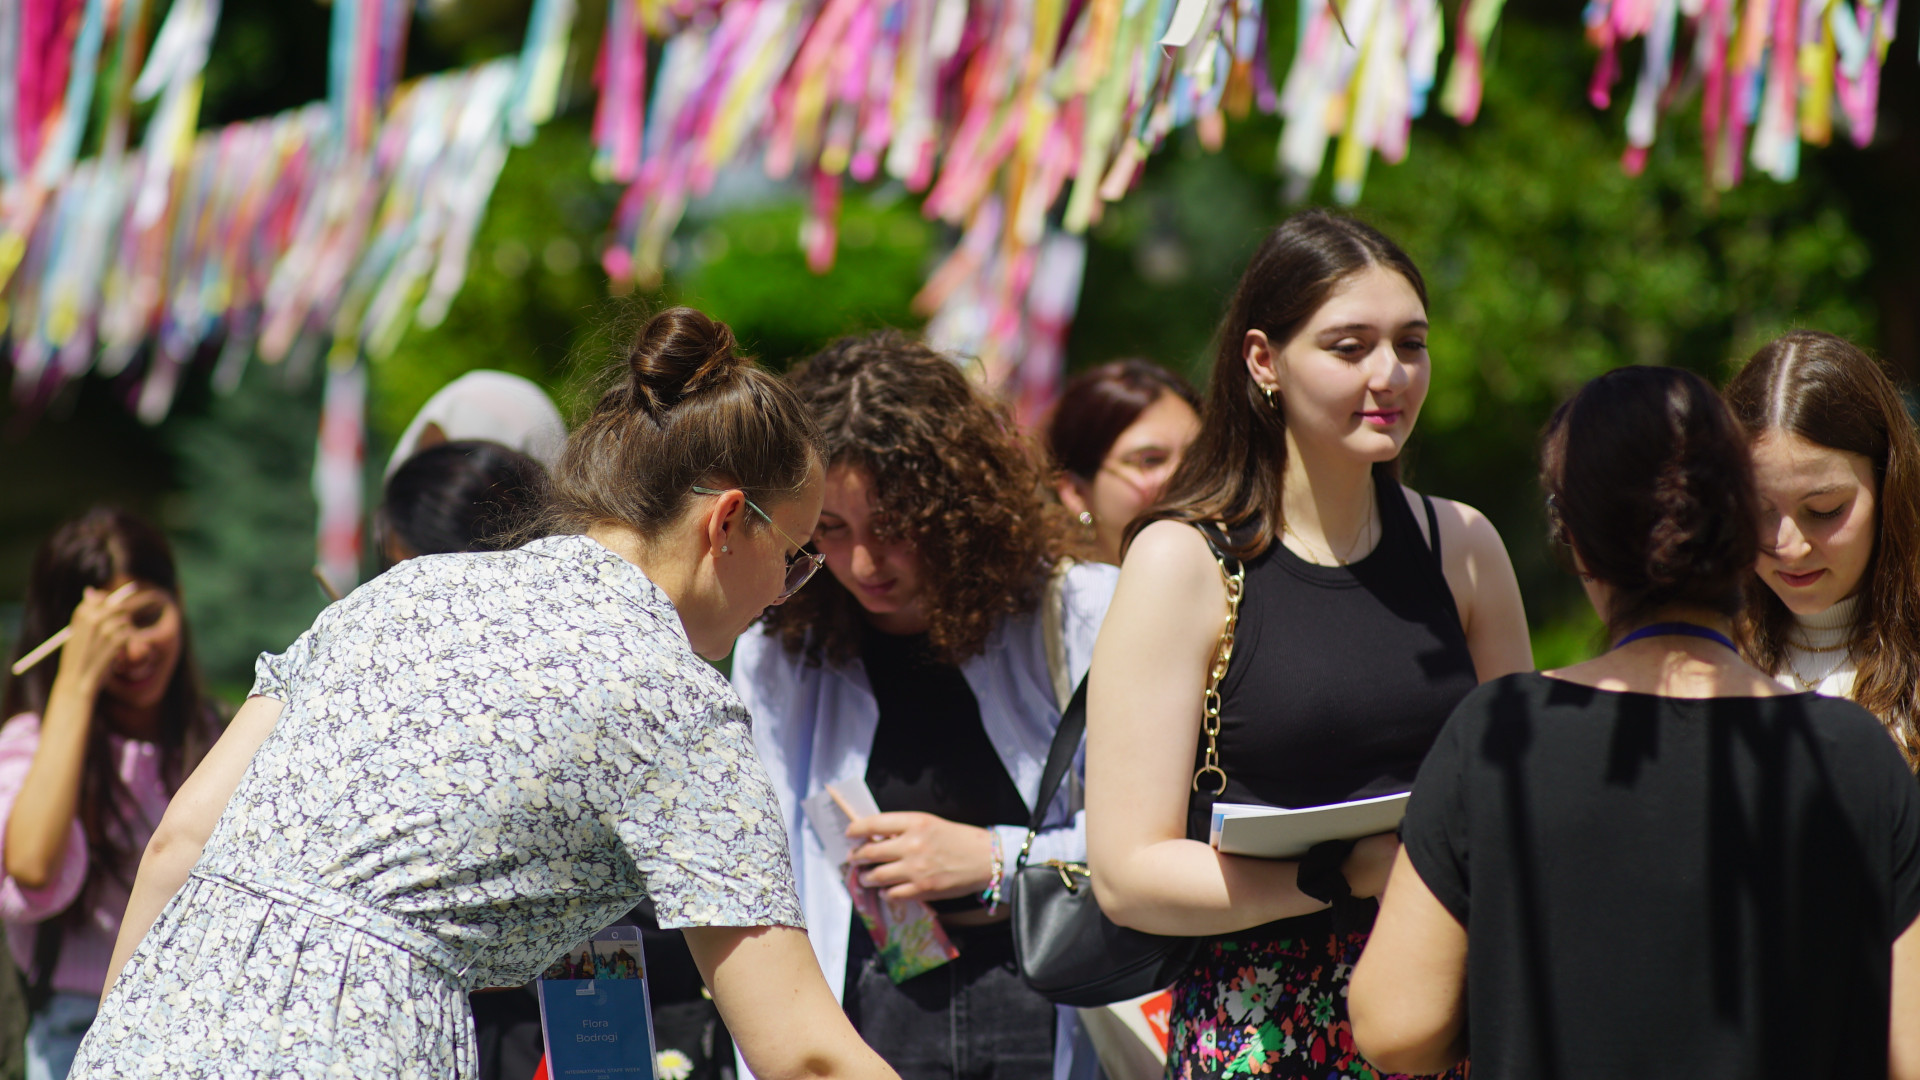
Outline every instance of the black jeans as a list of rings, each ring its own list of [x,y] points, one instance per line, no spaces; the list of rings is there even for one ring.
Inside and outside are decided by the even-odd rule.
[[[852,923],[843,1004],[857,1031],[904,1080],[1052,1080],[1055,1007],[1023,984],[1015,963],[1008,923],[947,931],[960,952],[959,958],[901,984],[892,983],[866,929],[856,914]]]

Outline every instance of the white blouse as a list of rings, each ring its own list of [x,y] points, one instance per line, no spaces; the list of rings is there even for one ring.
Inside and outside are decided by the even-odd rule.
[[[735,644],[732,684],[753,717],[754,742],[780,801],[810,940],[836,999],[844,986],[853,905],[839,873],[798,806],[833,781],[864,774],[880,714],[861,661],[814,666],[756,626]],[[959,665],[978,702],[983,727],[1024,801],[1031,808],[1061,711],[1048,659],[1045,620],[1038,612],[1006,618],[994,631],[984,652]],[[1078,563],[1066,572],[1060,588],[1061,635],[1068,685],[1077,684],[1089,668],[1094,642],[1117,583],[1116,566]],[[1085,859],[1084,817],[1064,784],[1033,845],[1032,859]],[[1088,1075],[1095,1061],[1071,1008],[1060,1007],[1056,1039],[1055,1080]],[[1022,826],[996,826],[1009,864],[1026,836]]]

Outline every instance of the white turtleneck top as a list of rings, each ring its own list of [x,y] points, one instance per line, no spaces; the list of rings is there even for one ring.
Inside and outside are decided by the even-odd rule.
[[[1778,678],[1794,690],[1811,690],[1827,696],[1850,697],[1857,668],[1847,649],[1859,603],[1858,595],[1837,602],[1824,611],[1811,615],[1794,615]]]

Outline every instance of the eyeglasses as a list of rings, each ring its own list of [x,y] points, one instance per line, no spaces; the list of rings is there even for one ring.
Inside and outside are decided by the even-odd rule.
[[[769,513],[749,499],[744,499],[747,507],[762,518],[781,538],[798,549],[793,555],[787,556],[785,579],[782,590],[777,599],[784,600],[803,587],[824,563],[824,555],[806,551],[804,545],[792,537],[779,527]],[[696,494],[714,496],[723,495],[724,491],[699,486],[690,488]]]

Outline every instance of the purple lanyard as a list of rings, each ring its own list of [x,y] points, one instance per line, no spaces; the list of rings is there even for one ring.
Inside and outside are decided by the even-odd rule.
[[[1618,649],[1638,640],[1658,636],[1675,635],[1695,637],[1715,642],[1737,653],[1738,649],[1734,642],[1725,635],[1711,628],[1688,622],[1675,621],[1650,624],[1627,635],[1614,644],[1613,649]]]

